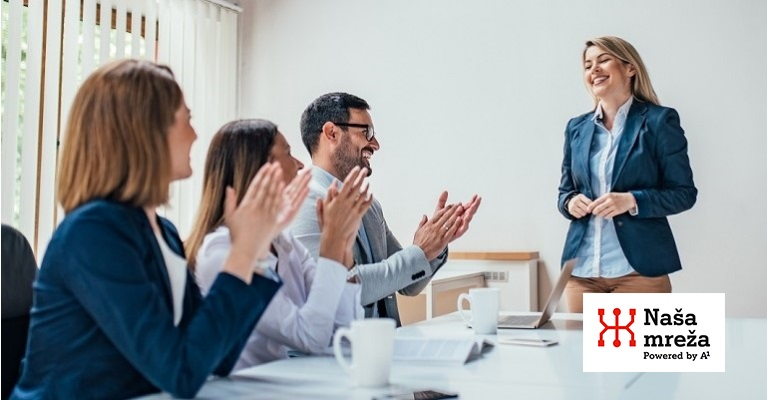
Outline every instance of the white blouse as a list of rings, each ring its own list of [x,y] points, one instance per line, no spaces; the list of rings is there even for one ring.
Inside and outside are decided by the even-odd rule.
[[[183,303],[186,286],[187,272],[187,263],[185,259],[171,250],[160,233],[155,232],[156,239],[161,250],[167,270],[171,288],[173,304],[174,325],[178,326],[183,314]]]
[[[288,350],[293,349],[308,353],[326,353],[336,328],[348,325],[355,319],[362,319],[364,315],[360,297],[361,285],[347,282],[347,270],[341,263],[321,257],[316,263],[305,247],[286,231],[272,241],[278,256],[270,255],[272,266],[283,281],[283,285],[268,306],[251,335],[235,367],[236,370],[271,361],[288,357]],[[203,293],[207,294],[229,253],[231,245],[229,230],[224,226],[205,237],[197,256],[196,277]]]

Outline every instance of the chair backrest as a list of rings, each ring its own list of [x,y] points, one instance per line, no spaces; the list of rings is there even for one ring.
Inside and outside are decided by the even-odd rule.
[[[1,336],[2,377],[2,399],[8,398],[19,377],[21,364],[25,352],[29,325],[29,316],[33,299],[33,290],[32,286],[37,273],[37,264],[32,250],[26,238],[18,230],[3,224],[1,242],[2,252],[0,261],[1,269],[0,282],[1,286],[0,290],[2,314]]]

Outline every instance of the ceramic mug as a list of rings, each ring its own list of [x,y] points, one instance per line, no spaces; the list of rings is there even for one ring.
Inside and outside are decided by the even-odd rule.
[[[379,387],[388,385],[392,359],[395,330],[395,320],[387,318],[370,318],[351,322],[350,328],[341,328],[336,331],[333,340],[333,350],[337,361],[344,370],[351,375],[357,386],[364,387]],[[352,362],[347,361],[342,352],[341,342],[344,337],[350,342]]]
[[[469,290],[469,293],[463,293],[458,297],[457,304],[457,308],[462,319],[473,328],[476,334],[496,334],[497,330],[499,313],[500,289],[494,288],[474,288]],[[466,311],[462,306],[465,299],[470,304],[471,316],[467,318]]]

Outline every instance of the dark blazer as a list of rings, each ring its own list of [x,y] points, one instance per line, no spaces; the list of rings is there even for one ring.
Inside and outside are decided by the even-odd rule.
[[[668,221],[666,217],[689,209],[694,205],[697,195],[687,153],[687,142],[679,122],[678,113],[673,109],[633,100],[618,147],[613,171],[612,192],[631,192],[636,199],[639,213],[635,217],[625,213],[614,217],[613,221],[620,245],[631,266],[642,275],[652,277],[664,275],[681,269],[680,259]],[[589,154],[593,136],[597,127],[592,120],[594,111],[569,120],[565,133],[564,156],[559,190],[558,209],[567,218],[571,220],[560,264],[576,255],[588,226],[590,215],[575,220],[563,206],[568,198],[581,193],[593,200],[597,197],[591,192],[589,162]]]
[[[171,291],[164,259],[144,209],[96,199],[70,212],[58,227],[49,244],[35,284],[30,333],[21,379],[11,398],[129,398],[163,390],[177,397],[193,397],[210,374],[227,375],[233,367],[251,331],[281,283],[255,275],[250,285],[227,273],[220,274],[204,301],[191,273],[187,275],[182,318],[178,326],[174,326]],[[170,249],[184,256],[182,243],[174,226],[164,218],[157,218]]]

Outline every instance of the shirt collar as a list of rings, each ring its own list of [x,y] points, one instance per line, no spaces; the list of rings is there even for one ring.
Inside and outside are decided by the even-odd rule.
[[[321,168],[317,166],[312,166],[312,171],[311,171],[313,178],[319,182],[323,187],[328,188],[335,181],[339,181],[333,175]]]
[[[287,254],[293,251],[293,246],[288,235],[289,235],[289,230],[285,230],[275,237],[272,243],[275,247],[278,252],[278,258],[281,252]]]
[[[620,107],[617,113],[616,120],[625,120],[628,114],[630,108],[633,102],[633,96],[630,96],[628,100]],[[603,104],[601,100],[596,107],[593,117],[592,116],[592,121],[602,120],[603,116]]]

